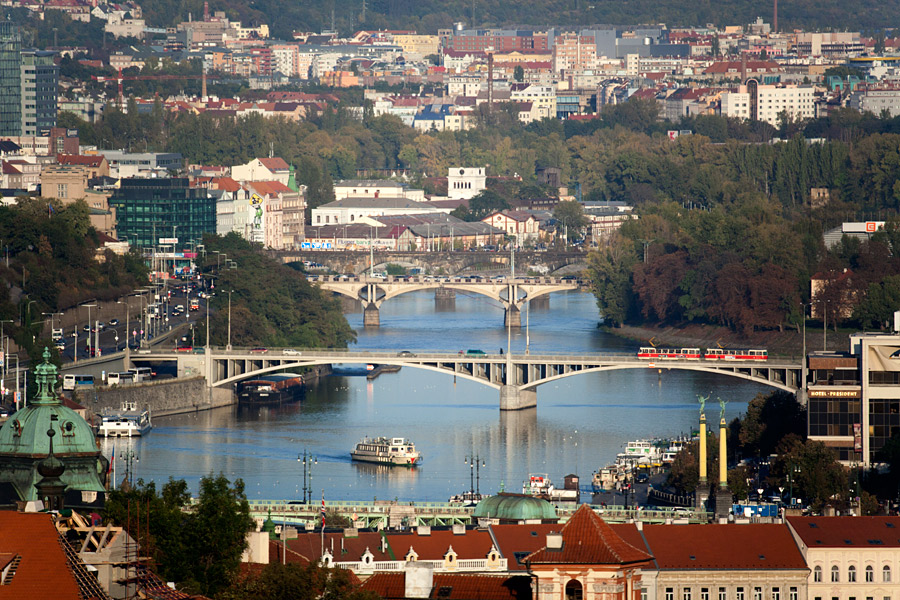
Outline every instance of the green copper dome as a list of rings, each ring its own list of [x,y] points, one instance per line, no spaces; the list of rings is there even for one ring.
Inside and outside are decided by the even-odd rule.
[[[498,519],[502,521],[545,520],[557,521],[558,517],[554,506],[546,500],[532,496],[520,494],[509,494],[501,493],[484,499],[478,503],[473,514],[474,518],[487,518]]]
[[[86,491],[105,491],[101,480],[107,461],[101,454],[96,443],[94,432],[86,421],[73,410],[63,405],[55,391],[57,379],[57,368],[49,362],[50,352],[45,349],[44,362],[35,368],[34,375],[38,388],[38,395],[29,405],[10,416],[0,429],[0,482],[11,482],[22,500],[35,499],[34,485],[41,477],[37,470],[37,463],[50,454],[50,437],[46,434],[49,426],[55,430],[53,445],[54,456],[67,466],[61,478],[68,488]]]

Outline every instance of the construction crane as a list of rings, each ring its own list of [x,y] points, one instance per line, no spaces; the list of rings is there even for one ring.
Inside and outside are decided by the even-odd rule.
[[[159,75],[146,75],[122,76],[122,68],[119,68],[117,77],[96,76],[92,76],[93,80],[99,83],[104,83],[116,80],[118,89],[118,103],[121,108],[124,104],[123,81],[140,81],[144,80],[153,81],[179,80],[196,78],[194,74],[176,75],[163,74]],[[207,79],[219,79],[215,76],[208,76],[204,68],[202,75],[202,86],[201,97],[207,97]]]

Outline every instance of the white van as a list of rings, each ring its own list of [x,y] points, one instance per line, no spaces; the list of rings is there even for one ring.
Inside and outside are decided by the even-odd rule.
[[[54,328],[51,335],[52,341],[57,342],[63,339],[64,333],[62,328]]]

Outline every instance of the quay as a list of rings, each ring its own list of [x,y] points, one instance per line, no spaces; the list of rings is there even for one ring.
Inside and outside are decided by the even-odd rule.
[[[395,529],[425,526],[436,527],[469,526],[478,524],[473,516],[475,507],[443,502],[375,501],[325,501],[325,509],[346,518],[358,529]],[[635,507],[590,505],[606,522],[619,523],[638,521],[649,523],[709,523],[710,513],[702,510],[668,507]],[[306,503],[284,500],[249,500],[251,517],[261,524],[270,516],[278,523],[308,530],[321,528],[321,502]],[[560,523],[565,523],[580,505],[558,505],[556,511],[560,518]]]

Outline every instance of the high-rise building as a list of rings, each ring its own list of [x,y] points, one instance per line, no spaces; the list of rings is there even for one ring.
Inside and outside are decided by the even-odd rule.
[[[21,35],[17,25],[9,21],[1,21],[0,26],[0,135],[9,136],[19,136],[21,131]]]
[[[120,187],[109,200],[109,205],[116,208],[118,238],[140,247],[151,247],[159,243],[159,238],[177,237],[179,248],[187,247],[189,241],[200,242],[204,233],[216,233],[216,213],[215,200],[210,197],[206,188],[191,188],[187,178],[126,178],[121,180]]]
[[[29,136],[38,135],[56,126],[57,118],[57,108],[59,68],[54,62],[54,52],[29,49],[21,52],[21,135]]]

